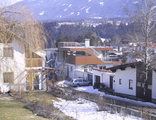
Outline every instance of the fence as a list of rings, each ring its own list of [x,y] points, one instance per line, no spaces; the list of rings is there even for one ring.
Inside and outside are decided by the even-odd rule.
[[[149,106],[146,106],[135,103],[133,103],[126,101],[110,98],[107,97],[94,94],[84,92],[68,89],[70,88],[63,88],[65,93],[73,96],[76,97],[85,98],[83,99],[89,100],[98,104],[99,108],[99,110],[108,110],[112,113],[121,113],[121,114],[126,116],[127,115],[131,115],[135,116],[140,117],[146,120],[156,120],[156,108],[153,108]]]

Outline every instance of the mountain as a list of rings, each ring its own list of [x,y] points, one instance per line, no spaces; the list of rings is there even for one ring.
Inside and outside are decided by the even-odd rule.
[[[0,8],[12,5],[21,1],[24,1],[22,0],[0,0]]]
[[[35,16],[38,20],[53,20],[72,19],[77,19],[92,18],[96,19],[107,18],[124,17],[125,15],[124,11],[123,9],[128,5],[128,1],[129,1],[133,4],[135,4],[138,2],[135,0],[94,0],[24,0],[20,2],[17,1],[20,1],[21,0],[13,0],[17,2],[16,4],[16,5],[23,4],[32,10]]]

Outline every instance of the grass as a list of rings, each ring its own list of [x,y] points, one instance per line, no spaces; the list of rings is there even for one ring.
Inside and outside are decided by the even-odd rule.
[[[12,101],[7,100],[3,100],[3,98],[11,98],[5,95],[0,95],[0,120],[54,120],[52,119],[48,119],[38,116],[34,115],[31,111],[23,107],[27,104],[19,102],[14,100]],[[23,99],[27,100],[25,101],[34,102],[38,102],[42,105],[44,106],[53,105],[54,100],[55,101],[60,101],[57,98],[48,93],[44,92],[32,92],[30,93],[24,93],[24,97]],[[63,118],[63,120],[73,120],[73,118],[67,116],[62,112],[56,108],[55,107],[53,112],[58,115],[62,117],[60,118]]]
[[[48,104],[52,104],[54,100],[55,101],[58,101],[58,99],[50,94],[45,92],[32,92],[30,93],[25,93],[25,97],[23,97],[27,100],[32,101],[32,102],[37,101],[41,103]]]
[[[0,101],[0,120],[48,120],[48,119],[34,115],[32,112],[27,109],[24,108],[24,105],[26,105],[20,102],[14,101]]]
[[[40,103],[40,104],[44,106],[53,105],[53,102],[56,101],[58,102],[59,100],[55,97],[50,94],[51,93],[41,92],[33,92],[29,93],[25,93],[25,99],[32,102],[36,102],[36,101]],[[72,118],[67,116],[62,112],[56,108],[55,108],[53,112],[56,114],[58,114],[58,115],[63,117],[64,120],[75,120]]]

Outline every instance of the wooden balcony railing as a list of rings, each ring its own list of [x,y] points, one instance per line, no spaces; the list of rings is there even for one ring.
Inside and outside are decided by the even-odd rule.
[[[42,58],[26,58],[25,63],[26,63],[26,67],[42,67],[43,65],[42,60],[43,62]]]

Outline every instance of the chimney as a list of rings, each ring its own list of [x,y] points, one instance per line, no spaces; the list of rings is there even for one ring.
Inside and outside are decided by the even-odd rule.
[[[85,39],[85,47],[90,47],[90,39]]]

